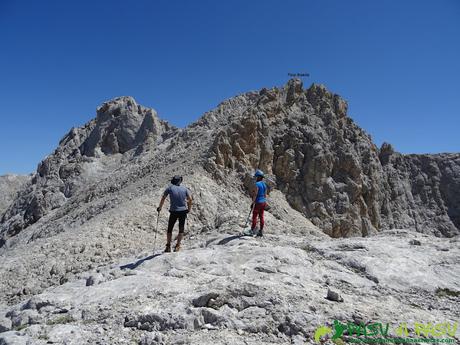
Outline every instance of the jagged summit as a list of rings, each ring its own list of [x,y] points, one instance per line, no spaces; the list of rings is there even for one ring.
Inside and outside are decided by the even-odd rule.
[[[118,168],[123,160],[155,147],[168,138],[177,133],[178,129],[163,120],[159,119],[155,110],[138,105],[132,97],[123,96],[107,101],[97,108],[96,117],[81,127],[71,129],[60,141],[55,151],[38,164],[37,171],[32,178],[31,184],[21,191],[20,195],[4,213],[1,224],[0,232],[3,238],[16,234],[24,228],[34,223],[51,210],[61,207],[70,198],[82,188],[103,178]],[[0,239],[0,245],[5,242]]]
[[[60,145],[65,145],[80,135],[77,142],[73,142],[71,146],[77,145],[80,154],[91,157],[107,154],[124,153],[143,144],[147,141],[156,142],[160,141],[177,129],[165,121],[159,119],[155,110],[138,105],[133,97],[123,96],[105,102],[97,108],[96,114],[96,118],[81,128],[73,129],[61,140]]]
[[[188,127],[193,128],[201,126],[207,127],[220,128],[230,123],[236,122],[245,117],[250,116],[250,112],[260,112],[259,116],[270,119],[276,113],[278,117],[289,115],[310,109],[320,111],[322,106],[329,104],[339,116],[346,116],[348,107],[347,102],[338,95],[331,92],[323,85],[313,83],[310,87],[305,89],[301,80],[297,78],[289,79],[285,85],[279,87],[267,88],[263,88],[258,91],[252,91],[241,94],[221,102],[216,108],[206,113],[195,122]],[[285,111],[289,109],[294,111]]]

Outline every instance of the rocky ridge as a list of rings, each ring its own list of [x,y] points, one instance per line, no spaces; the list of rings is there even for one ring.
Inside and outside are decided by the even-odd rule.
[[[212,145],[211,170],[219,172],[222,168],[243,173],[257,167],[267,172],[276,180],[276,187],[285,193],[292,207],[301,212],[330,236],[336,237],[353,236],[365,236],[385,229],[408,228],[418,231],[448,237],[459,234],[460,228],[459,218],[460,202],[457,195],[460,188],[460,154],[420,155],[403,155],[396,152],[386,142],[380,149],[375,146],[370,137],[347,116],[347,103],[337,95],[331,93],[320,85],[313,85],[305,91],[300,80],[291,80],[284,88],[262,89],[256,101],[246,108],[241,118],[230,118],[228,124],[220,128]]]
[[[2,224],[3,241],[39,219],[50,210],[60,207],[82,186],[97,181],[146,150],[154,150],[167,139],[171,139],[169,146],[164,147],[166,152],[157,152],[153,159],[174,161],[175,147],[187,147],[199,141],[201,145],[195,148],[199,159],[190,164],[203,166],[215,177],[225,178],[225,173],[237,172],[243,181],[248,182],[248,173],[257,167],[263,169],[274,180],[274,187],[285,193],[291,205],[333,237],[365,235],[392,228],[409,228],[439,236],[452,236],[460,231],[460,203],[457,196],[460,185],[460,154],[428,155],[400,155],[387,143],[379,149],[373,143],[370,137],[347,116],[347,103],[337,95],[331,93],[319,84],[305,90],[299,80],[293,79],[284,88],[263,89],[259,92],[250,92],[226,101],[184,130],[179,130],[158,119],[154,111],[137,105],[131,97],[122,97],[106,103],[97,109],[97,118],[81,128],[71,130],[62,140],[57,150],[40,164],[30,186],[3,215]]]
[[[97,337],[103,344],[212,343],[243,344],[246,340],[256,344],[311,341],[312,328],[335,319],[365,319],[454,320],[458,315],[458,226],[459,154],[401,155],[386,144],[379,149],[372,143],[371,138],[346,115],[346,102],[317,84],[305,90],[299,80],[291,80],[286,86],[243,94],[224,102],[185,129],[177,129],[158,118],[153,110],[141,107],[130,97],[117,98],[98,108],[96,119],[66,134],[55,152],[42,161],[30,184],[24,187],[3,215],[1,222],[0,264],[0,333],[0,342],[65,343],[93,343]],[[185,183],[194,193],[195,205],[188,221],[183,253],[152,257],[157,203],[172,174],[183,174]],[[267,237],[262,241],[237,237],[249,210],[248,188],[255,167],[263,168],[270,176],[272,210],[267,215]],[[349,311],[323,304],[328,288],[339,292]],[[167,215],[160,214],[156,253],[163,246]],[[362,304],[351,306],[362,295],[367,296]],[[359,235],[367,238],[330,239]],[[409,230],[386,230],[403,227]]]

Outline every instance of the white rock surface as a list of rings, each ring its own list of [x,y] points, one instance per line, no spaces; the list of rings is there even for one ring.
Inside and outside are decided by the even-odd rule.
[[[39,314],[40,328],[29,332],[27,327],[16,333],[37,340],[46,339],[60,343],[79,343],[124,344],[130,341],[141,344],[151,342],[198,344],[264,344],[271,343],[286,344],[296,340],[313,344],[312,338],[316,328],[335,319],[345,322],[358,318],[366,321],[377,320],[393,323],[419,319],[425,322],[456,321],[460,315],[460,300],[458,296],[443,296],[436,292],[440,288],[458,292],[460,277],[460,258],[459,239],[442,239],[401,230],[386,232],[367,238],[339,239],[326,241],[308,236],[286,235],[279,229],[272,229],[263,239],[236,237],[232,234],[217,234],[207,243],[198,238],[189,241],[186,249],[178,253],[165,254],[146,252],[137,257],[126,258],[115,265],[103,265],[98,268],[101,276],[108,277],[106,281],[89,287],[83,278],[47,289],[27,301],[9,307],[4,314],[30,320]],[[336,302],[326,299],[329,288],[339,293],[344,302]],[[409,239],[419,239],[421,246],[409,245]],[[6,332],[0,339],[11,337],[12,332]]]

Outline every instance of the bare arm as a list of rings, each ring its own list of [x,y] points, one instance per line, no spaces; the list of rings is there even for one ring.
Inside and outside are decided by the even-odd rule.
[[[165,200],[167,196],[168,195],[163,195],[160,202],[159,207],[157,209],[158,212],[160,212],[164,204]]]
[[[254,204],[257,198],[257,196],[259,191],[259,187],[257,186],[256,185],[256,189],[253,195],[252,199],[252,203]]]
[[[188,212],[190,212],[191,211],[192,203],[193,200],[191,196],[187,196],[187,202]]]

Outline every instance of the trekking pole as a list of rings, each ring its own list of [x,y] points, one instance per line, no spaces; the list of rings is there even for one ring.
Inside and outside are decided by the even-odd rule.
[[[190,231],[188,227],[188,215],[187,213],[187,218],[184,219],[187,221],[187,227],[186,225],[187,231],[187,232],[191,232]]]
[[[154,239],[153,251],[153,255],[155,255],[156,245],[157,231],[159,222],[159,218],[160,212],[159,210],[157,214],[157,219],[156,223]]]
[[[186,222],[186,229],[184,234],[184,238],[186,234],[188,236],[190,232],[189,229],[189,224],[188,215],[187,213]]]
[[[249,222],[250,217],[254,210],[255,206],[255,202],[253,202],[253,204],[246,220],[246,222],[244,226],[244,230],[242,231],[246,231],[247,226]]]

